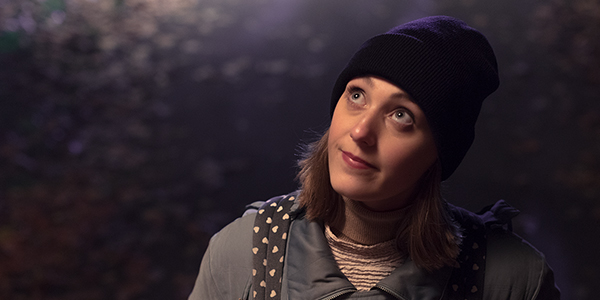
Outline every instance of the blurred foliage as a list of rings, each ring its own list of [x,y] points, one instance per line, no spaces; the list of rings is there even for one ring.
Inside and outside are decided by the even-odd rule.
[[[185,13],[198,3],[191,1],[3,1],[1,19],[4,25],[0,41],[2,73],[0,91],[2,102],[1,190],[0,265],[0,299],[95,299],[184,298],[190,290],[202,252],[210,235],[205,228],[206,219],[189,198],[196,182],[187,178],[182,163],[176,160],[187,150],[177,147],[186,136],[186,129],[170,122],[170,108],[162,96],[169,81],[169,72],[198,52],[198,41],[184,38],[186,33],[200,29],[207,33],[227,22],[216,9],[206,8],[195,14]],[[211,218],[220,226],[226,222],[217,216]]]
[[[586,243],[596,235],[600,216],[600,75],[600,2],[587,0],[507,1],[440,0],[411,4],[392,0],[362,1],[187,0],[0,0],[0,299],[185,299],[192,288],[201,257],[210,236],[239,214],[245,203],[294,189],[294,145],[306,138],[305,128],[321,129],[328,120],[328,94],[337,73],[362,40],[399,23],[430,14],[449,14],[463,19],[489,36],[498,56],[502,79],[501,89],[486,101],[478,127],[478,143],[450,183],[473,192],[463,204],[479,208],[493,191],[526,211],[517,228],[545,252],[556,270],[567,299],[590,299],[599,292],[594,284],[600,279],[596,242]],[[448,197],[463,197],[457,191]]]

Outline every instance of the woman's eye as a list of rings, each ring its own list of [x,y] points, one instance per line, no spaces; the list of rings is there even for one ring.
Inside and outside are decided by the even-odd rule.
[[[413,123],[413,119],[412,117],[407,111],[403,110],[398,110],[394,112],[392,117],[396,122],[401,124],[404,125],[409,125]]]
[[[364,96],[362,92],[358,91],[354,91],[350,92],[350,101],[360,105],[364,104]]]

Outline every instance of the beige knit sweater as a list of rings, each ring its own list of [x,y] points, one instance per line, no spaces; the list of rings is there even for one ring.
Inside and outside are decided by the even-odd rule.
[[[387,212],[372,212],[359,202],[345,199],[345,218],[338,224],[334,224],[325,228],[326,237],[335,259],[340,269],[353,285],[360,291],[369,290],[382,279],[389,275],[392,271],[403,263],[403,256],[396,247],[396,233],[402,221],[406,208]]]

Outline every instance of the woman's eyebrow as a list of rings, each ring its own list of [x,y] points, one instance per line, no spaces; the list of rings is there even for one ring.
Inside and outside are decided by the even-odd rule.
[[[414,103],[413,99],[407,93],[403,91],[400,91],[390,95],[390,98],[393,98],[406,99]],[[373,88],[375,84],[374,83],[371,77],[360,77],[360,80],[363,80],[369,87]]]
[[[413,99],[405,92],[398,92],[391,95],[390,98],[399,98],[408,100],[414,103]]]

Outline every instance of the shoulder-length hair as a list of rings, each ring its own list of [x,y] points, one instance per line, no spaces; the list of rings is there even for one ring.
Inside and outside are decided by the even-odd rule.
[[[418,187],[407,213],[407,217],[397,232],[397,243],[399,251],[408,256],[420,267],[426,270],[431,271],[447,266],[453,266],[457,265],[456,258],[460,251],[461,234],[459,228],[454,221],[450,218],[441,195],[441,166],[437,160],[417,183]],[[341,195],[336,192],[331,185],[328,164],[328,130],[318,141],[309,144],[305,149],[302,157],[298,162],[300,169],[298,176],[301,188],[299,196],[300,205],[306,209],[306,217],[310,220],[320,220],[327,224],[337,224],[344,216],[344,202]]]

